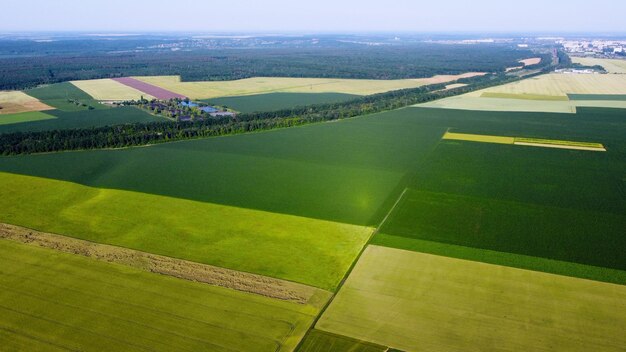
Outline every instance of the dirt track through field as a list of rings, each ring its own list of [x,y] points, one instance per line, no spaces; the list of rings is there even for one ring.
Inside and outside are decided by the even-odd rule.
[[[67,253],[80,255],[102,261],[126,265],[146,271],[172,276],[177,278],[219,286],[287,301],[304,304],[308,302],[318,289],[304,285],[263,276],[182,260],[114,246],[96,243],[54,234],[41,232],[23,227],[0,223],[0,238],[56,250]]]

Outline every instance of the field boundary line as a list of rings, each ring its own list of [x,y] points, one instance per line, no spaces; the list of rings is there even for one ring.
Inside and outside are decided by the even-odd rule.
[[[182,279],[236,290],[300,304],[307,304],[321,289],[293,282],[255,274],[154,254],[112,245],[98,243],[57,234],[43,232],[15,225],[0,223],[0,239],[51,249],[61,252],[83,256],[100,261],[124,265],[148,272],[170,276]]]
[[[374,236],[378,233],[381,226],[385,223],[387,219],[392,213],[403,198],[409,188],[405,187],[401,194],[381,222],[372,232],[347,271],[338,285],[336,289],[323,307],[322,307],[309,328],[294,350],[297,351],[309,335],[330,305],[331,305],[337,295],[347,280],[371,241]],[[320,330],[326,332],[328,331]]]

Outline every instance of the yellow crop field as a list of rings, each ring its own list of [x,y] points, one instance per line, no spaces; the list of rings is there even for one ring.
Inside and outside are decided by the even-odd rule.
[[[535,65],[540,63],[542,59],[539,57],[535,57],[537,58],[531,58],[518,61],[526,66],[528,66]]]
[[[626,72],[626,60],[605,59],[589,58],[572,57],[572,62],[587,66],[592,66],[599,65],[605,68],[606,71],[610,73],[625,74]]]
[[[145,93],[111,79],[95,79],[93,80],[71,81],[71,83],[97,100],[106,101],[139,100],[142,96],[147,99],[152,99],[153,97]]]
[[[528,146],[555,148],[577,150],[600,151],[606,151],[605,147],[600,143],[588,142],[571,141],[544,139],[517,137],[496,136],[446,132],[442,138],[445,140],[455,140],[476,142]]]
[[[0,114],[12,114],[17,113],[37,111],[52,110],[53,108],[43,103],[37,99],[26,94],[20,91],[0,91]]]
[[[516,99],[537,100],[560,101],[567,101],[569,100],[567,96],[561,96],[543,95],[522,93],[522,94],[501,93],[497,92],[482,92],[481,97],[493,98]]]
[[[316,325],[317,329],[407,351],[550,351],[556,349],[564,351],[623,351],[626,341],[623,329],[626,324],[626,286],[605,283],[408,251],[369,245],[341,290]]]
[[[626,101],[612,100],[569,100],[567,94],[598,95],[615,95],[626,94],[626,75],[590,74],[548,74],[511,83],[430,102],[416,105],[422,107],[488,111],[509,111],[571,113],[576,113],[576,107],[591,107],[626,108]]]
[[[482,92],[496,93],[517,94],[528,94],[544,96],[565,96],[568,94],[626,94],[626,76],[618,75],[586,74],[561,74],[553,73],[522,80],[504,85],[486,89]]]
[[[472,134],[456,133],[446,132],[442,138],[448,140],[458,140],[480,142],[488,143],[507,144],[512,144],[515,142],[515,138],[513,137],[491,136],[489,135],[478,135]]]
[[[230,96],[237,96],[280,92],[303,93],[340,93],[360,95],[366,95],[401,89],[412,88],[432,84],[452,82],[462,78],[466,78],[485,74],[483,73],[467,73],[460,75],[441,75],[428,78],[395,80],[332,79],[322,78],[293,78],[271,77],[259,77],[230,81],[181,82],[179,76],[163,76],[133,77],[147,83],[187,96],[192,99],[205,99]]]

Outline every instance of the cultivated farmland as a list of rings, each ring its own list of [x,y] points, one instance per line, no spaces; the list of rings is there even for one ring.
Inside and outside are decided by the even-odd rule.
[[[260,77],[231,81],[182,82],[178,76],[157,76],[135,77],[139,80],[183,95],[193,99],[208,99],[220,97],[262,94],[279,92],[298,93],[337,93],[359,95],[366,95],[401,89],[410,88],[431,84],[451,82],[463,78],[467,78],[485,74],[483,73],[467,73],[454,76],[450,75],[419,79],[384,80],[337,79],[315,78],[292,78],[270,77]]]
[[[46,120],[55,118],[54,116],[41,112],[26,112],[24,113],[8,114],[0,117],[0,125],[8,125],[13,124],[30,122]]]
[[[150,96],[152,96],[158,99],[165,100],[176,98],[184,99],[185,96],[175,93],[154,85],[129,77],[124,77],[122,78],[115,78],[114,80],[126,86],[140,91]]]
[[[38,111],[51,110],[52,108],[44,103],[20,91],[0,91],[0,115]]]
[[[59,110],[68,112],[75,111],[87,111],[89,105],[95,109],[106,109],[107,107],[101,104],[100,104],[89,95],[74,85],[69,82],[47,85],[25,91],[25,93],[40,100],[46,104],[51,106]]]
[[[626,77],[619,75],[577,74],[563,74],[553,73],[530,78],[500,86],[486,89],[485,92],[503,93],[510,94],[534,94],[542,96],[565,96],[568,94],[626,94]]]
[[[1,193],[0,208],[7,209],[0,216],[0,221],[36,229],[173,257],[300,282],[333,291],[373,230],[365,227],[210,204],[134,192],[92,188],[66,182],[0,173],[3,186]],[[17,194],[14,189],[24,190]]]
[[[139,100],[143,95],[145,99],[152,99],[152,96],[144,92],[138,90],[112,79],[97,79],[93,80],[73,81],[71,83],[91,96],[93,99],[101,101],[112,101],[135,100]]]
[[[165,121],[165,117],[154,116],[142,110],[131,107],[122,107],[118,108],[111,108],[90,110],[72,111],[52,110],[46,111],[45,116],[37,115],[38,116],[27,115],[28,120],[22,121],[17,120],[23,116],[8,115],[13,123],[0,124],[0,133],[36,131],[66,129],[86,128],[137,122],[142,122]]]
[[[324,301],[322,296],[308,304],[298,304],[140,271],[126,266],[105,263],[82,257],[4,240],[0,240],[0,334],[3,350],[39,351],[64,351],[71,350],[94,351],[129,350],[171,351],[292,351],[309,327]]]
[[[369,245],[337,296],[316,325],[318,329],[408,351],[428,350],[499,351],[517,351],[524,348],[537,351],[550,350],[552,345],[570,351],[620,351],[626,343],[622,330],[626,322],[626,286],[603,283],[424,254]]]
[[[606,71],[610,73],[621,74],[626,74],[626,60],[608,59],[587,58],[577,57],[572,57],[571,59],[573,63],[577,63],[586,66],[594,66],[598,65],[603,67]]]
[[[425,107],[472,110],[496,111],[560,112],[565,113],[575,113],[578,107],[597,107],[620,108],[626,109],[626,101],[618,97],[626,93],[626,76],[622,75],[576,74],[558,74],[554,73],[540,76],[500,86],[494,87],[419,105]],[[578,96],[570,100],[569,96]]]

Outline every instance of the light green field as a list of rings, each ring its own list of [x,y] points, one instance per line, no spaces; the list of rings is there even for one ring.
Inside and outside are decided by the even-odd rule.
[[[97,100],[106,101],[139,100],[142,96],[147,99],[153,99],[154,97],[128,86],[111,79],[95,79],[93,80],[89,80],[71,81],[71,83]]]
[[[460,75],[443,75],[419,79],[383,80],[339,79],[313,78],[257,77],[231,81],[182,82],[178,76],[156,76],[134,77],[143,81],[186,96],[192,99],[206,99],[230,96],[240,96],[278,92],[303,93],[339,93],[359,95],[366,95],[401,89],[412,88],[430,84],[451,82],[460,79],[484,74],[482,73],[468,73]]]
[[[594,66],[598,65],[603,67],[607,72],[612,73],[622,74],[626,73],[626,60],[609,59],[587,58],[575,57],[571,57],[572,62],[580,64],[586,66]]]
[[[481,97],[492,98],[516,99],[537,100],[542,101],[540,100],[557,101],[567,101],[569,100],[567,96],[553,96],[549,95],[527,94],[526,93],[520,94],[500,93],[496,92],[485,92],[481,94]]]
[[[513,144],[515,141],[515,137],[490,136],[491,135],[480,135],[472,134],[456,133],[446,132],[446,134],[441,138],[449,140],[456,140],[469,141],[489,143],[506,144]]]
[[[38,111],[33,112],[27,112],[12,114],[4,115],[0,116],[0,125],[6,125],[27,122],[32,122],[46,120],[50,119],[54,119],[57,117]]]
[[[621,351],[626,344],[623,328],[626,324],[626,286],[617,285],[548,274],[376,246],[368,247],[337,296],[316,325],[318,329],[408,351],[553,351],[555,346],[564,351]]]
[[[0,210],[0,221],[35,229],[139,250],[298,282],[329,290],[334,289],[350,266],[373,230],[365,227],[193,201],[135,192],[95,188],[62,181],[0,173]]]
[[[565,113],[572,114],[576,113],[576,107],[572,101],[541,101],[521,99],[490,98],[477,96],[475,93],[471,93],[442,99],[422,104],[414,105],[418,107],[479,111],[539,112],[558,113]],[[626,104],[622,104],[626,109]],[[603,106],[602,102],[598,102]]]
[[[124,266],[101,262],[79,256],[0,239],[0,349],[4,351],[266,351],[292,351],[313,321],[326,297],[320,297],[310,304],[297,304],[141,271]]]

